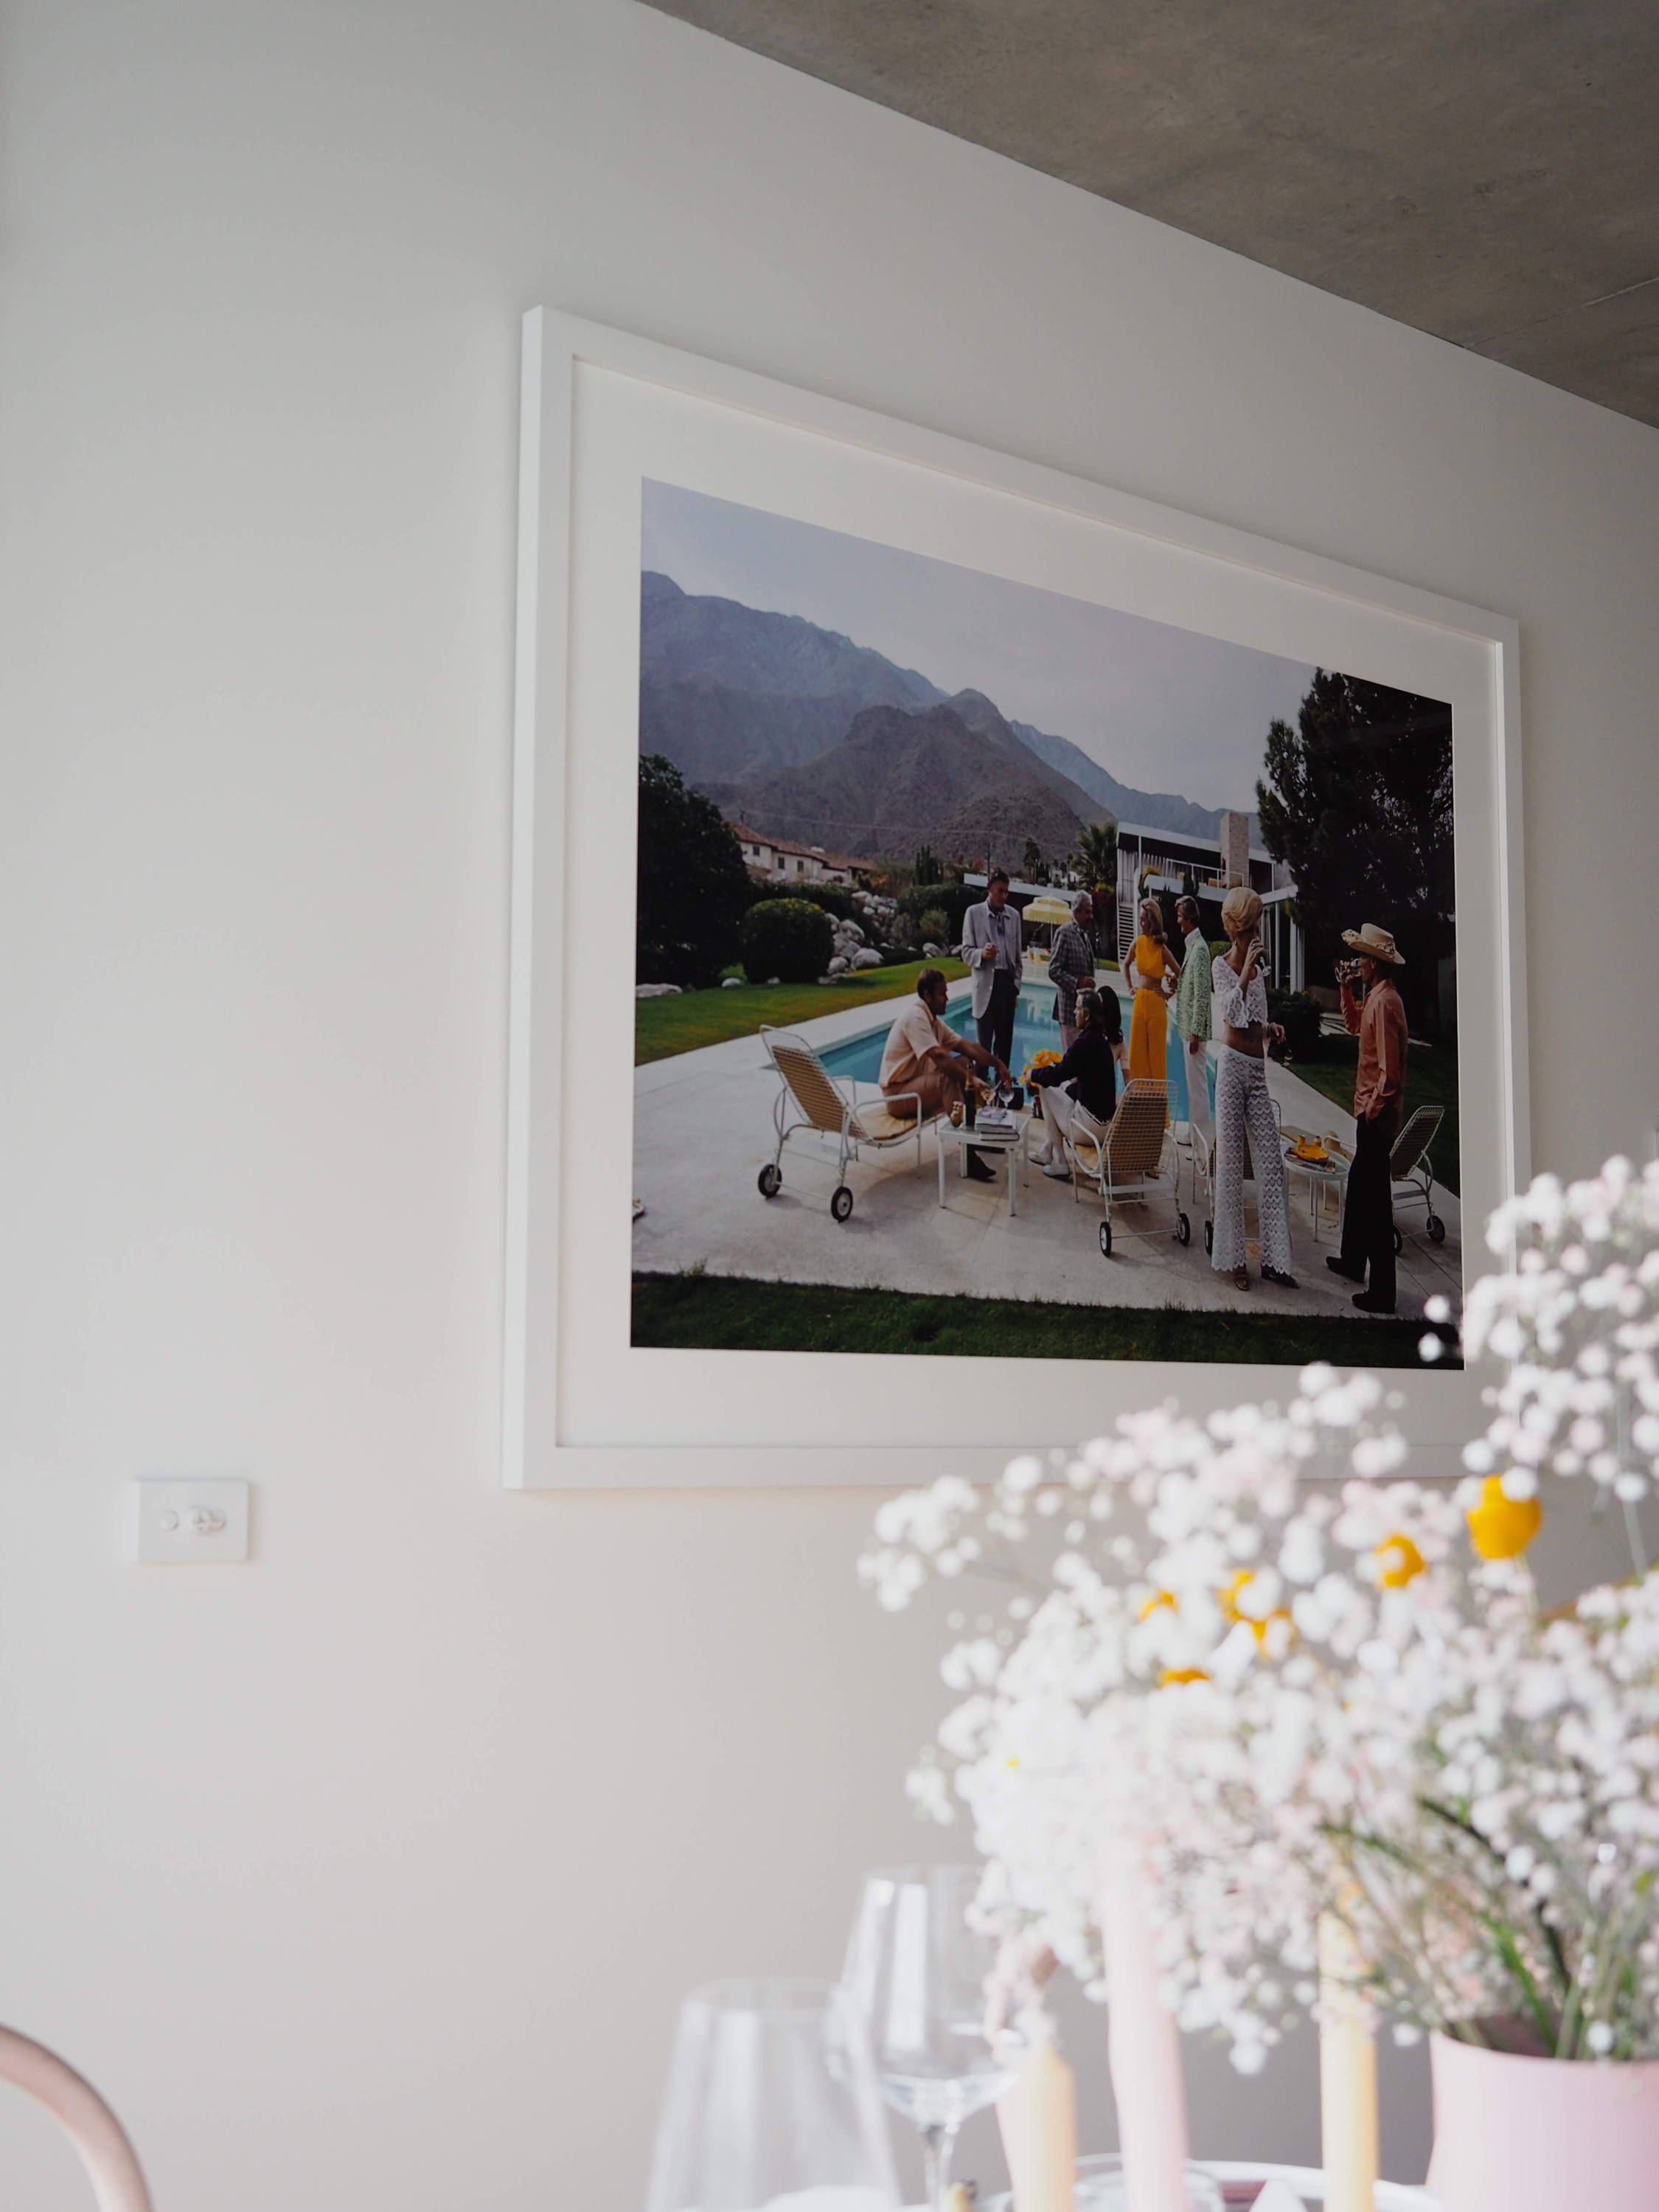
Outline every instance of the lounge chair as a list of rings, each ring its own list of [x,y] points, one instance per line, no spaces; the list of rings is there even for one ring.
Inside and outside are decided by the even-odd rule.
[[[1396,1215],[1402,1206],[1425,1208],[1424,1229],[1430,1241],[1437,1245],[1444,1242],[1447,1226],[1433,1208],[1434,1176],[1429,1150],[1445,1115],[1443,1106],[1423,1104],[1411,1114],[1390,1150],[1389,1163],[1393,1206]],[[1396,1222],[1393,1236],[1396,1252],[1403,1249],[1403,1235]]]
[[[1091,1181],[1099,1192],[1104,1212],[1098,1235],[1103,1256],[1110,1257],[1113,1247],[1113,1206],[1168,1194],[1177,1202],[1176,1237],[1182,1245],[1191,1242],[1190,1219],[1179,1206],[1178,1170],[1168,1134],[1168,1085],[1164,1081],[1132,1078],[1121,1095],[1112,1120],[1101,1135],[1080,1125],[1075,1117],[1066,1139],[1066,1154],[1078,1178]]]
[[[759,1034],[781,1081],[773,1111],[778,1141],[774,1159],[761,1169],[757,1185],[763,1198],[775,1198],[782,1184],[781,1162],[785,1144],[802,1130],[836,1139],[839,1149],[837,1183],[830,1201],[833,1218],[843,1224],[853,1212],[854,1195],[845,1179],[846,1166],[865,1149],[882,1152],[914,1139],[918,1168],[922,1161],[922,1133],[935,1117],[921,1114],[920,1094],[894,1094],[914,1100],[917,1109],[913,1117],[896,1116],[885,1101],[859,1101],[851,1088],[830,1075],[812,1046],[798,1035],[762,1025]]]

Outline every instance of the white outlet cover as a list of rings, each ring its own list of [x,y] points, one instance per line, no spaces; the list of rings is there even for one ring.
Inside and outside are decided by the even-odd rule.
[[[140,1477],[132,1481],[133,1558],[139,1564],[222,1564],[246,1561],[249,1553],[250,1484],[246,1479]]]

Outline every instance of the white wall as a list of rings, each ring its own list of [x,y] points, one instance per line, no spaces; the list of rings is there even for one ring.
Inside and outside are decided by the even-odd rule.
[[[756,59],[622,0],[362,0],[263,7],[244,0],[15,0],[3,93],[5,668],[3,1528],[0,2013],[64,2046],[109,2087],[143,2140],[162,2212],[509,2212],[637,2204],[672,2007],[686,1984],[720,1970],[832,1968],[858,1868],[912,1846],[898,1778],[935,1709],[929,1625],[875,1616],[851,1578],[869,1500],[844,1495],[520,1498],[495,1489],[515,381],[519,312],[546,300],[1517,615],[1523,623],[1536,1151],[1567,1170],[1645,1142],[1659,1088],[1639,953],[1659,821],[1654,725],[1659,436]],[[134,1571],[117,1553],[120,1486],[137,1469],[245,1472],[258,1483],[258,1562],[238,1571]],[[1310,2150],[1311,2082],[1287,2069],[1243,2092],[1200,2054],[1200,2143]],[[47,2212],[86,2200],[41,2124],[12,2119],[0,2168]],[[1422,2100],[1413,2076],[1395,2102],[1396,2164],[1421,2158]]]

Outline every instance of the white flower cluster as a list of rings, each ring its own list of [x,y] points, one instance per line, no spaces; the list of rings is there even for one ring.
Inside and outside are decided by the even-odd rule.
[[[910,1785],[921,1808],[946,1820],[964,1803],[988,1864],[981,1904],[1004,1927],[1046,1945],[1097,1995],[1103,1994],[1095,1917],[1103,1844],[1127,1829],[1144,1838],[1154,1868],[1166,1997],[1184,2027],[1222,2030],[1243,2070],[1257,2069],[1291,2019],[1316,2002],[1316,1922],[1332,1910],[1347,1920],[1368,1969],[1366,1987],[1407,2035],[1430,2025],[1479,2035],[1482,2021],[1517,2021],[1531,2045],[1575,2056],[1659,2051],[1659,1910],[1649,1897],[1659,1869],[1659,1585],[1593,1595],[1566,1620],[1540,1620],[1523,1563],[1474,1557],[1462,1502],[1445,1488],[1395,1479],[1407,1457],[1379,1382],[1310,1368],[1290,1402],[1189,1419],[1170,1408],[1121,1419],[1113,1433],[1070,1457],[1017,1459],[988,1492],[950,1480],[884,1504],[860,1571],[884,1605],[903,1607],[932,1576],[989,1575],[1012,1586],[1002,1625],[984,1617],[946,1656],[944,1679],[960,1698]],[[1492,1549],[1537,1509],[1499,1499]]]
[[[1465,1448],[1465,1463],[1478,1474],[1501,1469],[1510,1495],[1525,1495],[1540,1474],[1586,1476],[1623,1501],[1634,1504],[1659,1482],[1659,1164],[1638,1174],[1626,1159],[1614,1158],[1590,1180],[1565,1185],[1547,1175],[1493,1213],[1486,1233],[1490,1248],[1508,1264],[1474,1283],[1468,1298],[1462,1332],[1470,1358],[1486,1354],[1503,1364],[1503,1376],[1486,1394],[1493,1415],[1485,1435]]]

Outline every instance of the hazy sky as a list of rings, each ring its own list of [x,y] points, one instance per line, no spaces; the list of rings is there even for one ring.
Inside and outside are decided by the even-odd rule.
[[[1143,790],[1176,792],[1205,806],[1252,808],[1270,720],[1293,718],[1313,670],[1273,655],[676,487],[647,482],[643,501],[643,566],[668,574],[687,592],[728,597],[752,607],[800,616],[921,673],[948,693],[971,687],[990,696],[1006,716],[1070,739],[1123,781]]]

